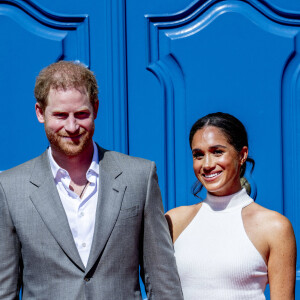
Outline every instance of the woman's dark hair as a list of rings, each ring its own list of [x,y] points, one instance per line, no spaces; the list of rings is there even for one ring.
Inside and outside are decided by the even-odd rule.
[[[213,126],[219,129],[223,132],[227,139],[229,143],[234,147],[237,152],[240,152],[244,146],[248,146],[248,137],[247,132],[244,126],[238,119],[231,115],[227,113],[218,112],[209,114],[201,118],[195,122],[190,131],[189,139],[190,147],[191,147],[194,136],[197,131],[207,126]],[[246,162],[248,162],[252,165],[251,170],[251,174],[253,170],[255,165],[253,158],[248,157],[245,163],[241,166],[240,175],[240,179],[244,176],[246,169]],[[195,196],[200,192],[203,187],[201,183],[198,181],[192,188],[194,196]]]

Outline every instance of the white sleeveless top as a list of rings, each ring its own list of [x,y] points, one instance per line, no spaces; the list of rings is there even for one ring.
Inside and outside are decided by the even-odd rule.
[[[174,245],[178,270],[180,277],[185,300],[236,300],[258,300],[265,299],[264,292],[268,280],[267,275],[267,267],[265,262],[261,255],[249,239],[245,231],[241,214],[242,208],[253,202],[244,189],[237,193],[223,197],[218,197],[208,194],[196,216],[181,234],[176,241]]]

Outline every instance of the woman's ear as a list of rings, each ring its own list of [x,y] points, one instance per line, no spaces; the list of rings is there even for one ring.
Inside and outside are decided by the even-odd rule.
[[[240,152],[240,165],[242,165],[246,162],[248,155],[248,147],[246,146],[244,146]]]

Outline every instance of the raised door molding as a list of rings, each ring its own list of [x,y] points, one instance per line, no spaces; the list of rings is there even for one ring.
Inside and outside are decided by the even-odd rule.
[[[300,148],[300,83],[299,79],[300,69],[300,46],[299,37],[300,14],[281,12],[263,1],[236,1],[198,1],[177,14],[156,16],[146,15],[147,27],[147,68],[159,80],[165,104],[165,165],[167,177],[166,186],[168,201],[171,207],[190,203],[186,196],[192,177],[186,171],[188,153],[185,146],[188,140],[188,131],[194,121],[205,114],[218,110],[230,112],[242,120],[248,129],[250,137],[250,154],[253,153],[257,163],[253,178],[248,172],[248,177],[253,187],[255,182],[258,186],[258,197],[264,205],[285,214],[292,221],[296,235],[300,237],[300,196],[299,192],[300,172],[300,160],[298,155]],[[272,144],[272,154],[268,151]]]
[[[89,48],[89,23],[87,14],[83,16],[57,15],[40,8],[29,1],[15,0],[2,0],[0,3],[0,16],[9,18],[25,30],[42,39],[54,40],[57,42],[61,43],[61,52],[56,54],[58,59],[73,60],[78,60],[88,66],[90,65]],[[17,42],[18,38],[13,39]],[[12,31],[9,35],[13,35]],[[1,22],[3,25],[3,18]]]
[[[2,150],[0,162],[0,170],[4,170],[20,163],[42,152],[48,144],[43,131],[43,126],[38,126],[34,111],[34,104],[33,89],[36,76],[43,67],[61,59],[68,60],[77,60],[88,66],[90,65],[90,50],[89,19],[87,15],[72,16],[68,15],[57,15],[52,12],[40,8],[29,1],[13,0],[2,1],[0,3],[0,35],[1,39],[0,54],[0,63],[1,67],[0,78],[0,86],[3,93],[1,104],[1,110],[7,112],[0,120],[0,127],[2,131],[2,143],[6,145]],[[19,148],[31,149],[31,151],[25,151],[19,154]],[[41,137],[38,141],[35,137],[37,136]],[[15,107],[12,109],[12,102]]]

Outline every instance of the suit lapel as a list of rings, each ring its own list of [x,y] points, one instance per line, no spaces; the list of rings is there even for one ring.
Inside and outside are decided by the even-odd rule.
[[[47,152],[44,152],[41,156],[36,159],[36,162],[30,182],[38,188],[29,196],[39,214],[53,236],[57,242],[69,258],[84,272],[85,268],[78,253],[68,222],[67,217],[54,182],[50,166],[48,161]]]
[[[103,149],[99,147],[99,189],[95,225],[93,241],[91,250],[87,266],[87,272],[91,269],[100,256],[113,229],[120,211],[121,206],[126,187],[127,186],[120,184],[118,178],[123,173],[114,160],[112,153],[108,151],[104,153]]]

